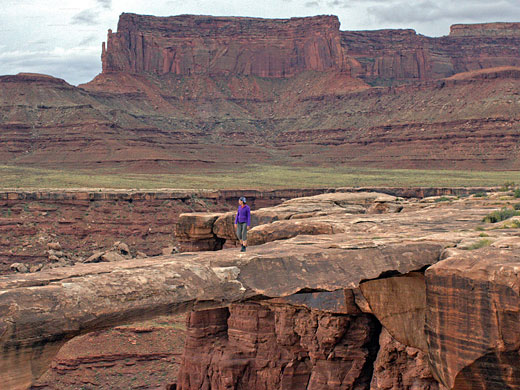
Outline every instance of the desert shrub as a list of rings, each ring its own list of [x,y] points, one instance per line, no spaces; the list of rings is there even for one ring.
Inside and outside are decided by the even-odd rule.
[[[442,202],[449,201],[453,200],[453,198],[445,197],[446,196],[442,196],[440,197],[435,199],[435,202]]]
[[[516,203],[518,204],[514,204],[513,206],[515,210],[520,210],[520,203]]]
[[[494,223],[506,220],[514,216],[520,215],[520,212],[516,210],[507,208],[502,208],[501,210],[497,210],[491,213],[484,217],[482,221],[485,222],[490,223]]]
[[[474,194],[474,197],[486,197],[487,195],[487,193],[485,192],[478,192]]]
[[[472,250],[481,248],[489,246],[492,242],[491,240],[487,239],[483,239],[476,242],[467,248],[468,250]]]
[[[485,233],[481,233],[480,232],[479,237],[489,237],[489,235]]]
[[[520,198],[520,189],[516,189],[514,192],[514,197],[516,198]]]
[[[515,183],[511,181],[507,181],[509,182],[505,182],[500,189],[500,191],[507,192],[505,191],[509,191],[515,188]]]

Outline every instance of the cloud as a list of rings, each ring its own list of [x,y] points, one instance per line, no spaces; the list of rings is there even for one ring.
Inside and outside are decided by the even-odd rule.
[[[48,44],[48,40],[44,39],[39,39],[37,40],[29,41],[28,40],[27,45],[32,47],[33,46],[44,46]]]
[[[112,5],[112,0],[96,0],[99,5],[103,8],[107,9],[111,9]]]
[[[91,44],[97,43],[99,42],[99,38],[98,35],[97,35],[92,34],[84,38],[79,42],[79,46],[85,46]]]
[[[323,8],[347,8],[351,7],[351,3],[350,1],[342,0],[311,0],[313,1],[308,1],[304,3],[304,7],[311,8],[316,8],[320,7]]]
[[[385,5],[371,6],[367,8],[368,13],[374,16],[378,22],[389,23],[411,23],[418,22],[433,23],[440,20],[455,20],[461,22],[482,21],[483,17],[488,21],[506,20],[517,19],[520,17],[520,3],[516,0],[504,0],[492,3],[487,0],[460,0],[456,2],[437,0],[422,0],[412,4],[401,0],[388,2]]]
[[[72,24],[95,25],[99,23],[98,18],[99,20],[99,15],[100,13],[94,9],[87,9],[80,12],[73,16],[71,22]]]
[[[69,83],[77,85],[77,84],[89,81],[97,74],[101,71],[101,64],[99,59],[100,53],[99,47],[77,48],[66,49],[57,47],[52,50],[22,51],[20,50],[0,53],[0,74],[13,74],[12,69],[16,69],[16,73],[21,72],[42,73],[65,79]]]

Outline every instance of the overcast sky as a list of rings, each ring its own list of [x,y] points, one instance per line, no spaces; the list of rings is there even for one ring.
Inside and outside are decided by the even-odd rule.
[[[511,22],[520,22],[520,0],[407,0],[198,0],[39,0],[0,0],[2,7],[0,18],[0,75],[24,72],[35,72],[53,75],[76,85],[90,80],[101,71],[101,43],[106,40],[106,32],[110,28],[116,31],[119,14],[126,12],[163,16],[186,14],[196,14],[226,16],[245,16],[271,18],[283,18],[327,14],[337,15],[341,23],[341,30],[356,30],[394,28],[412,28],[421,34],[429,36],[448,35],[450,24],[506,21]]]

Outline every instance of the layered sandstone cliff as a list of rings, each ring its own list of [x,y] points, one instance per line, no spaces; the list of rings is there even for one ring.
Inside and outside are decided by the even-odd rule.
[[[187,15],[172,17],[157,17],[132,14],[121,14],[116,34],[109,31],[106,47],[102,52],[103,72],[118,71],[136,73],[147,72],[159,74],[193,75],[197,74],[216,75],[248,75],[264,77],[289,77],[304,70],[327,71],[347,71],[345,59],[340,40],[338,19],[334,16],[321,16],[310,18],[300,18],[273,20],[250,18],[233,18]]]
[[[117,32],[109,31],[102,53],[103,73],[117,72],[189,75],[246,75],[281,78],[293,76],[303,71],[350,72],[374,85],[400,84],[448,77],[456,73],[500,66],[519,66],[518,48],[520,41],[520,23],[493,23],[469,25],[459,24],[453,25],[448,36],[433,39],[419,34],[412,30],[340,31],[337,16],[320,16],[304,18],[281,19],[233,18],[187,15],[168,17],[157,17],[123,13],[120,18]]]
[[[245,161],[261,165],[316,166],[370,166],[385,168],[519,169],[520,161],[516,147],[519,106],[519,40],[515,24],[501,25],[455,26],[451,35],[439,38],[424,37],[411,30],[394,30],[350,32],[340,31],[337,18],[328,16],[279,20],[185,16],[162,18],[123,14],[118,31],[110,34],[103,56],[104,71],[91,82],[78,88],[51,77],[24,74],[0,77],[0,125],[3,141],[0,145],[0,160],[9,165],[75,169],[112,168],[125,172],[211,172],[215,167],[232,170]]]
[[[342,44],[348,54],[348,60],[352,70],[352,74],[363,79],[372,85],[393,85],[445,78],[457,73],[504,66],[520,66],[520,59],[518,52],[520,45],[520,23],[490,23],[486,24],[468,25],[461,24],[453,25],[448,36],[433,38],[421,35],[411,30],[341,31]]]
[[[400,203],[405,208],[398,213],[365,214],[351,207],[352,199],[378,203],[373,194],[346,194],[335,194],[334,203],[344,209],[343,213],[330,205],[331,198],[321,196],[298,200],[302,210],[314,208],[279,226],[276,221],[264,224],[301,232],[292,238],[250,247],[245,254],[233,249],[216,252],[186,253],[156,258],[128,260],[116,263],[84,264],[32,274],[0,276],[0,344],[4,352],[0,360],[0,379],[14,390],[26,388],[47,369],[60,347],[72,337],[123,323],[196,309],[189,317],[185,353],[176,386],[185,389],[239,389],[243,388],[332,389],[475,389],[498,390],[517,387],[520,379],[518,368],[518,249],[520,245],[516,224],[492,224],[482,222],[483,216],[500,207],[510,207],[515,198],[503,194],[447,200],[440,198]],[[336,233],[308,235],[304,225],[318,222],[335,227]],[[289,202],[285,207],[272,209],[273,214],[287,212],[295,202]]]
[[[326,188],[318,189],[304,189],[264,191],[248,190],[239,191],[233,190],[208,191],[172,190],[141,191],[133,190],[91,190],[83,189],[64,191],[49,190],[35,191],[0,191],[0,233],[0,274],[11,273],[16,270],[9,267],[13,264],[21,264],[23,269],[39,270],[45,267],[59,266],[86,261],[94,254],[100,255],[118,241],[126,243],[130,248],[130,256],[157,256],[179,245],[174,236],[174,227],[181,213],[192,212],[225,212],[235,207],[238,197],[246,195],[251,205],[257,208],[276,205],[289,198],[313,195],[336,190]],[[58,244],[52,249],[47,246],[53,243]]]

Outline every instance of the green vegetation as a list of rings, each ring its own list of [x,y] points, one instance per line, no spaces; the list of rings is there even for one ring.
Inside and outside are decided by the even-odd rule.
[[[516,210],[520,210],[520,203],[517,203],[513,205],[514,209]]]
[[[514,216],[516,216],[520,215],[519,211],[507,208],[502,208],[501,210],[497,210],[491,213],[484,217],[482,221],[485,222],[490,223],[494,223],[506,220]]]
[[[516,189],[514,192],[514,197],[516,198],[520,198],[520,189]]]
[[[487,193],[485,192],[478,192],[474,194],[474,197],[479,197],[477,198],[486,197],[487,195]]]
[[[445,197],[447,196],[442,196],[440,197],[435,199],[435,202],[442,202],[451,201],[455,198]]]
[[[482,239],[468,247],[467,250],[471,250],[478,249],[489,246],[492,242],[491,240],[487,239]]]
[[[515,187],[515,182],[513,181],[506,181],[502,186],[500,189],[500,191],[506,192],[507,191],[513,190]]]
[[[144,189],[174,188],[209,189],[251,188],[255,189],[359,186],[415,186],[434,187],[447,186],[451,187],[488,186],[499,186],[504,182],[511,183],[515,180],[520,182],[520,171],[486,172],[479,171],[382,169],[351,167],[298,167],[251,165],[245,167],[197,170],[193,169],[189,170],[185,169],[176,173],[168,173],[152,174],[120,172],[112,169],[86,170],[65,170],[10,166],[0,166],[0,188],[38,189],[47,188],[65,189],[70,188]]]

